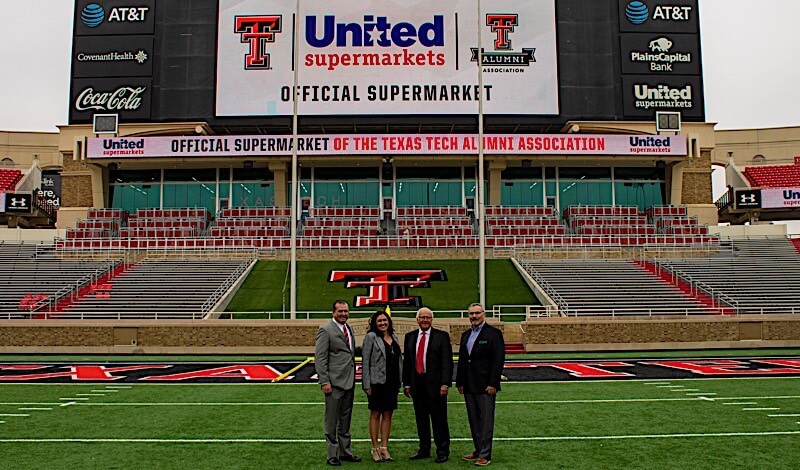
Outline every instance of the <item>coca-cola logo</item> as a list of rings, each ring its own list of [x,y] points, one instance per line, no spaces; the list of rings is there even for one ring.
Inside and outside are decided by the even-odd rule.
[[[122,86],[112,91],[95,91],[93,87],[88,87],[81,92],[77,97],[75,101],[75,109],[79,111],[93,110],[108,111],[131,111],[138,110],[143,104],[142,96],[148,88],[144,86],[135,87],[129,86]]]

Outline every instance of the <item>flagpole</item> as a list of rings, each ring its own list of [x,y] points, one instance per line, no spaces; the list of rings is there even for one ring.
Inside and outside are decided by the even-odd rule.
[[[298,35],[300,8],[300,0],[297,0],[294,18],[293,59],[293,85],[292,89],[293,97],[292,136],[291,188],[290,231],[290,319],[296,319],[297,309],[297,229],[298,219],[297,215],[298,207],[298,157],[297,153],[298,121],[298,103],[297,94],[299,63],[299,48]]]
[[[481,0],[477,0],[478,8],[478,83],[479,90],[478,97],[478,161],[477,198],[476,205],[478,220],[479,250],[479,300],[481,305],[486,309],[487,308],[486,301],[485,243],[484,198],[484,169],[483,136],[484,121],[483,108],[483,73],[482,24]]]

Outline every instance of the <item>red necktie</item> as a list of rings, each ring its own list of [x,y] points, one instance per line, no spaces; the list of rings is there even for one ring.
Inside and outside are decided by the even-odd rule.
[[[350,339],[347,326],[345,325],[344,324],[343,329],[345,339],[348,349],[350,349],[351,348]]]
[[[419,342],[416,357],[416,371],[419,375],[425,372],[424,364],[425,345],[426,337],[426,332],[422,331],[420,334],[422,335]]]

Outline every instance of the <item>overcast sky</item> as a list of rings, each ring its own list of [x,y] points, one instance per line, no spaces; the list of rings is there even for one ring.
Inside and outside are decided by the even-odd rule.
[[[800,0],[700,0],[701,35],[707,121],[718,123],[717,129],[757,128],[800,125],[800,97],[797,92],[800,81],[800,61],[798,57],[798,19],[800,15]],[[0,0],[0,56],[3,66],[0,73],[0,130],[56,131],[56,125],[67,123],[73,0]]]

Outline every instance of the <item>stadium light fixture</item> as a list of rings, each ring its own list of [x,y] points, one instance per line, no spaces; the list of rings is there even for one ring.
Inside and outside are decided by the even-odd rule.
[[[656,132],[681,132],[681,116],[680,112],[656,111]]]
[[[116,136],[118,134],[119,114],[95,114],[92,116],[93,128],[93,133],[97,135],[102,134],[112,134]]]

